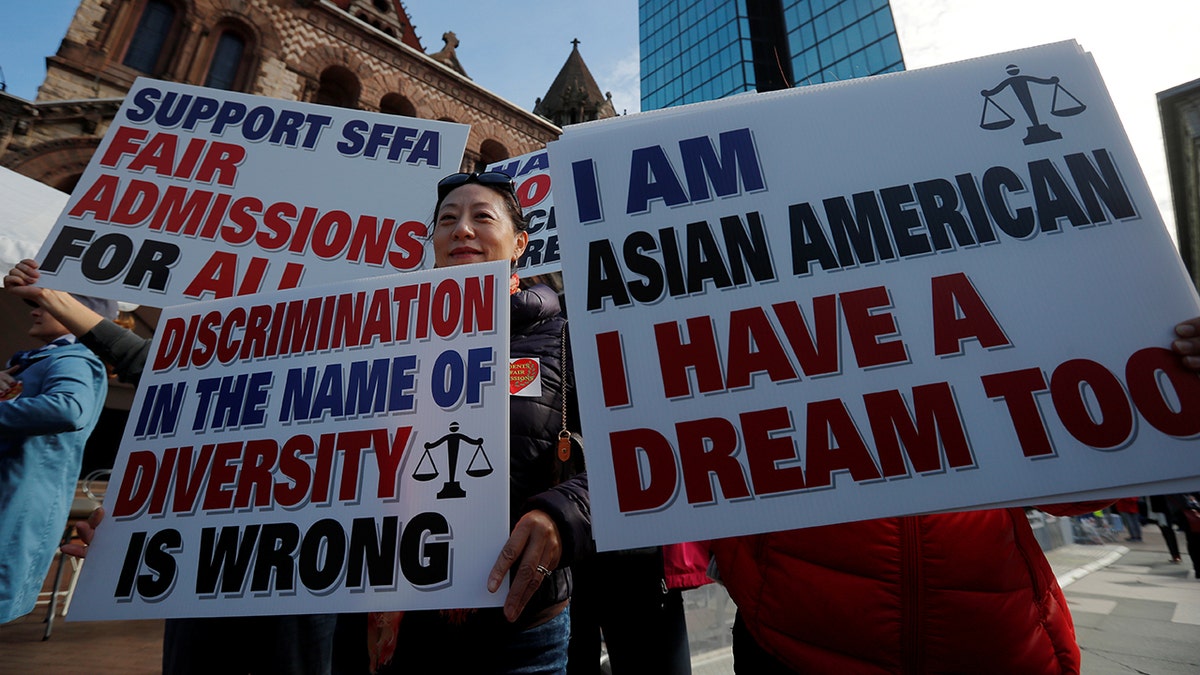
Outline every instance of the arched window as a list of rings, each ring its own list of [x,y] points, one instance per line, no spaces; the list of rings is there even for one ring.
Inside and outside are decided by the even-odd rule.
[[[507,149],[500,142],[490,139],[482,141],[479,152],[479,158],[474,168],[475,171],[484,171],[488,165],[498,162],[511,156]]]
[[[242,36],[232,30],[225,30],[219,36],[212,58],[205,86],[225,90],[233,90],[237,88],[239,75],[246,48],[246,41]]]
[[[380,111],[387,114],[392,114],[410,117],[417,117],[415,106],[402,95],[394,93],[388,93],[380,100]]]
[[[175,22],[176,10],[174,6],[163,0],[148,0],[145,6],[137,27],[126,53],[123,64],[136,70],[153,75],[159,75],[160,71],[164,48]]]
[[[315,103],[346,108],[357,108],[361,87],[357,77],[348,69],[338,66],[333,66],[326,69],[320,76],[319,88],[314,98]]]

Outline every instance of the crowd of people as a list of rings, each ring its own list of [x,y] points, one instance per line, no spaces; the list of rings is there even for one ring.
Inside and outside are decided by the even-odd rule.
[[[511,583],[502,608],[169,620],[164,633],[163,672],[416,673],[592,673],[599,667],[599,638],[605,636],[614,674],[691,672],[680,591],[720,579],[739,610],[733,628],[734,669],[741,674],[808,673],[985,672],[1057,675],[1079,672],[1080,657],[1069,609],[1022,509],[1012,508],[890,518],[597,555],[592,538],[587,472],[583,465],[560,466],[560,429],[579,429],[571,360],[559,295],[547,286],[524,284],[514,272],[510,281],[511,356],[539,359],[543,377],[540,395],[510,400],[510,536],[497,555],[486,586],[496,593],[507,575]],[[37,264],[27,259],[8,272],[6,290],[33,305],[31,335],[46,346],[13,358],[0,380],[0,497],[0,623],[28,613],[62,531],[86,440],[104,400],[107,362],[124,382],[138,383],[150,343],[112,321],[111,310],[85,298],[40,287]],[[431,240],[437,268],[503,259],[515,264],[528,243],[527,226],[512,179],[502,173],[452,174],[438,183]],[[1180,513],[1193,503],[1166,498],[1149,506],[1177,560],[1174,527],[1186,533],[1189,554],[1200,572],[1200,533],[1191,533]],[[1178,324],[1171,347],[1185,368],[1200,372],[1200,317]],[[100,510],[77,526],[80,541],[63,550],[81,556],[104,519]],[[1074,515],[1106,507],[1108,501],[1041,506],[1049,514]]]

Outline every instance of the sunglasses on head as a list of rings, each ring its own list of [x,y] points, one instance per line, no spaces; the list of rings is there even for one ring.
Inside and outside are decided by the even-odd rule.
[[[447,176],[438,182],[438,204],[454,189],[470,183],[475,183],[501,191],[511,196],[519,205],[514,178],[504,173],[492,171],[479,173],[475,172],[467,173],[458,173]]]

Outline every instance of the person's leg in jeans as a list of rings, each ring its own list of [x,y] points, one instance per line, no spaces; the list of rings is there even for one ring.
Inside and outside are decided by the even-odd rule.
[[[481,667],[477,672],[487,672],[504,673],[508,675],[565,675],[567,666],[569,637],[571,628],[569,606],[557,616],[540,625],[515,633],[511,638],[499,651],[494,660],[488,659],[489,663],[496,663],[495,670],[485,670]]]
[[[1121,512],[1120,516],[1125,526],[1129,533],[1129,541],[1142,542],[1142,537],[1141,526],[1137,514]]]

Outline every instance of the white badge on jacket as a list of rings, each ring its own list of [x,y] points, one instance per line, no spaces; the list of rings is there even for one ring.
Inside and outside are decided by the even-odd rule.
[[[510,394],[515,396],[540,397],[542,393],[542,381],[540,363],[538,358],[523,357],[510,360]]]

